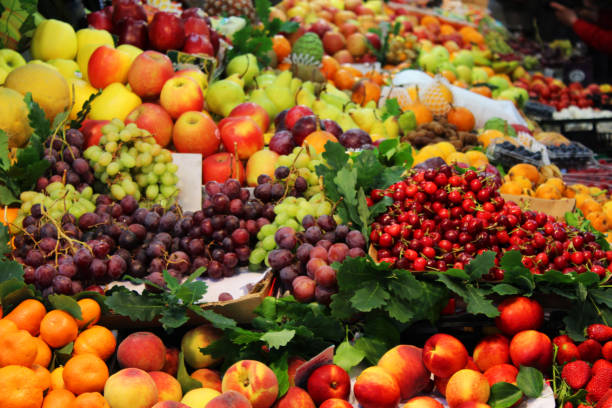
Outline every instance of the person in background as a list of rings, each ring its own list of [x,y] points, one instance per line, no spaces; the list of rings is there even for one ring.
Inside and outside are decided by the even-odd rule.
[[[584,0],[585,8],[581,9],[577,11],[556,2],[550,4],[553,9],[558,20],[570,27],[581,40],[594,49],[612,56],[612,10],[609,4],[607,9],[596,6],[592,0]]]

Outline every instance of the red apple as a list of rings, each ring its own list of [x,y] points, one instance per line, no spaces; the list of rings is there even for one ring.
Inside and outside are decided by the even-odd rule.
[[[97,120],[87,119],[83,121],[80,130],[83,134],[85,138],[85,143],[86,147],[94,146],[99,144],[99,140],[103,135],[101,129],[102,127],[111,122],[108,120]]]
[[[380,37],[376,34],[371,32],[369,32],[365,34],[366,38],[372,46],[376,49],[380,49],[381,45]]]
[[[130,44],[142,49],[146,49],[148,42],[147,23],[142,20],[136,20],[129,18],[120,21],[116,26],[117,27],[119,37],[118,42],[120,44]]]
[[[103,89],[108,85],[115,82],[124,83],[127,81],[127,76],[131,63],[131,59],[129,55],[119,50],[104,45],[97,48],[92,54],[88,62],[87,72],[89,81],[93,87]]]
[[[145,51],[137,56],[134,60],[128,72],[128,82],[133,92],[142,97],[155,97],[159,95],[166,81],[174,75],[174,70],[171,60],[164,54],[154,51]]]
[[[352,56],[357,57],[364,55],[368,50],[366,37],[360,33],[354,33],[347,37],[346,45],[348,50]]]
[[[141,2],[137,0],[115,0],[113,4],[112,20],[115,25],[122,20],[129,18],[135,20],[139,20],[146,21],[147,19],[146,13],[144,8]]]
[[[166,51],[172,49],[179,50],[182,48],[185,41],[185,35],[184,26],[182,20],[172,13],[159,11],[154,16],[148,27],[148,32],[150,41],[153,48],[162,51]]]
[[[328,399],[333,398],[348,399],[351,385],[348,373],[342,368],[333,364],[327,364],[316,369],[309,377],[307,386],[308,392],[317,405]]]
[[[183,46],[183,51],[190,54],[203,54],[211,56],[214,56],[214,50],[212,45],[207,36],[200,34],[190,34],[186,36],[184,45]]]
[[[182,11],[181,16],[182,19],[185,20],[190,17],[204,18],[207,16],[206,15],[203,10],[199,7],[192,7]]]
[[[296,122],[301,118],[305,116],[314,115],[313,111],[309,107],[302,105],[297,105],[289,109],[285,117],[285,129],[292,130]]]
[[[245,170],[242,162],[236,159],[234,155],[227,152],[222,152],[213,154],[205,158],[202,165],[202,175],[203,185],[210,181],[215,181],[223,184],[227,179],[231,178],[238,179],[243,185],[245,180]]]
[[[332,31],[327,31],[324,35],[322,39],[323,44],[325,52],[331,55],[345,48],[346,41],[344,37],[341,33]]]
[[[252,102],[245,102],[238,105],[230,112],[229,117],[247,116],[254,120],[259,126],[261,130],[265,133],[268,129],[270,121],[269,115],[264,108],[257,104]]]
[[[320,19],[311,24],[311,25],[307,31],[312,32],[316,34],[322,39],[325,33],[331,30],[332,29],[330,25],[327,21],[323,19]]]
[[[175,124],[172,135],[174,145],[179,153],[201,153],[204,158],[216,152],[220,143],[220,133],[218,127],[210,116],[206,112],[196,111],[187,111],[178,118]]]
[[[359,32],[359,28],[355,23],[351,22],[345,22],[340,25],[340,32],[345,38],[349,36],[354,33]]]
[[[184,27],[186,35],[193,34],[199,34],[203,35],[207,37],[210,35],[210,31],[208,25],[204,19],[199,17],[189,16],[191,17],[184,18]]]
[[[348,50],[344,49],[337,52],[333,55],[333,58],[337,60],[339,64],[349,64],[354,62],[354,58],[353,57]]]
[[[183,113],[189,111],[202,111],[204,100],[200,86],[195,80],[189,77],[181,76],[176,76],[167,80],[162,88],[160,95],[160,103],[168,112],[170,116],[176,119]]]
[[[152,103],[143,103],[127,115],[125,123],[134,123],[140,128],[149,131],[153,136],[158,144],[165,147],[169,144],[172,136],[173,124],[172,119],[170,116],[160,105]]]
[[[359,5],[355,10],[355,13],[358,15],[370,15],[374,16],[375,14],[374,10],[371,9],[363,5]]]
[[[542,308],[538,302],[529,298],[521,296],[514,296],[506,299],[499,304],[498,309],[500,314],[495,321],[497,327],[506,335],[511,336],[521,331],[531,329],[535,330],[539,329],[543,321],[543,312]]]
[[[221,138],[225,151],[232,153],[237,153],[239,159],[243,160],[247,159],[254,153],[263,148],[264,144],[264,140],[263,133],[258,124],[252,118],[245,116],[240,117],[229,117],[222,120],[219,124],[219,128],[221,132]]]
[[[113,25],[112,20],[104,10],[100,10],[95,12],[87,14],[87,21],[90,26],[97,29],[102,29],[108,31],[112,31]]]
[[[423,363],[431,372],[440,377],[447,378],[465,367],[468,361],[468,354],[466,348],[459,340],[452,336],[447,334],[439,333],[429,338],[425,344],[423,350]]]

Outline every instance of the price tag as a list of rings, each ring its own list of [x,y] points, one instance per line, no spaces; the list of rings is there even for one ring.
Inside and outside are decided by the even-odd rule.
[[[180,153],[172,153],[173,163],[178,166],[177,175],[179,180],[177,186],[179,189],[178,202],[184,211],[196,211],[202,208],[202,154]]]

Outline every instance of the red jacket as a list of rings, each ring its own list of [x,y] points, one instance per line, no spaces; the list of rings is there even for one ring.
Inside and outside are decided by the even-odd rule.
[[[599,51],[609,54],[612,54],[612,30],[605,26],[610,25],[610,13],[608,10],[606,14],[600,16],[600,21],[601,25],[597,25],[582,19],[577,20],[572,27],[575,33],[588,45]]]

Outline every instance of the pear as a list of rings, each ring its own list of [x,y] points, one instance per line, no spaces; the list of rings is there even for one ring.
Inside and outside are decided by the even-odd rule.
[[[232,80],[225,79],[225,80],[216,81],[210,85],[207,92],[206,99],[208,110],[216,114],[226,117],[234,107],[245,101],[246,98],[242,87]]]
[[[270,99],[266,94],[264,89],[256,89],[252,91],[249,97],[249,101],[257,104],[264,108],[270,117],[271,119],[276,117],[280,111],[279,111],[274,103]]]
[[[232,81],[239,85],[242,88],[244,88],[244,83],[245,85],[243,78],[238,74],[232,74],[225,79],[231,81]]]
[[[388,136],[386,132],[385,126],[384,123],[380,122],[375,122],[368,132],[369,132],[371,138],[374,142],[381,139],[386,139]]]
[[[248,86],[252,84],[254,79],[259,73],[259,67],[257,62],[257,58],[251,52],[246,54],[237,56],[231,59],[228,64],[226,68],[226,72],[228,76],[232,75],[237,74],[243,79],[245,84]]]
[[[313,112],[321,119],[327,119],[336,120],[341,114],[342,116],[342,111],[334,106],[329,104],[324,101],[319,99],[313,102],[312,108]]]
[[[346,112],[338,117],[336,121],[341,128],[346,131],[346,130],[360,128]]]
[[[298,78],[293,78],[291,81],[291,91],[293,94],[297,93],[297,92],[302,84],[302,80]]]
[[[350,101],[350,97],[344,92],[338,89],[332,84],[328,83],[325,88],[325,93],[329,94],[334,95],[345,100],[345,102],[346,102]]]
[[[349,101],[346,101],[336,95],[331,94],[327,93],[320,93],[322,94],[318,97],[326,103],[331,105],[341,110],[343,110],[345,106],[345,104]]]
[[[389,116],[383,123],[385,128],[386,134],[388,138],[397,138],[399,135],[399,126],[397,118],[393,116]]]
[[[296,104],[299,105],[303,105],[308,107],[312,109],[312,105],[316,100],[316,98],[313,93],[308,90],[309,89],[302,88],[297,92],[296,97]]]
[[[368,108],[362,108],[360,109],[356,109],[349,112],[350,116],[360,128],[366,131],[371,133],[370,130],[376,123],[381,123],[374,113],[374,109]]]
[[[264,88],[272,84],[276,80],[277,76],[275,74],[268,72],[266,72],[254,78],[258,88]]]
[[[283,72],[279,74],[276,78],[276,79],[272,85],[275,85],[279,87],[283,87],[289,89],[291,85],[292,75],[290,71],[283,71]]]
[[[292,107],[295,106],[295,96],[288,87],[279,86],[276,82],[272,85],[268,86],[265,90],[267,97],[274,103],[277,108],[279,112]]]

